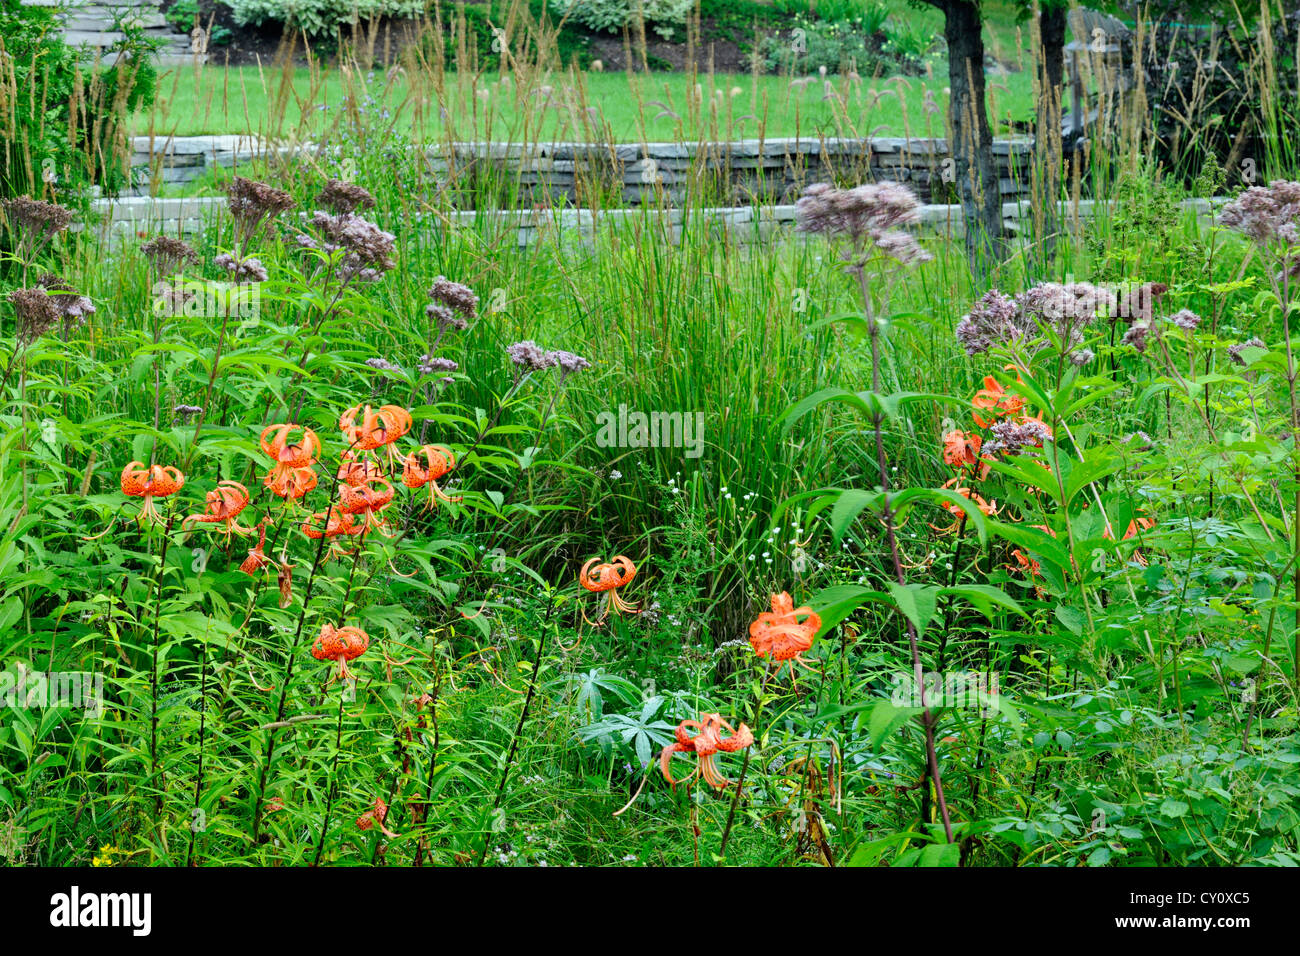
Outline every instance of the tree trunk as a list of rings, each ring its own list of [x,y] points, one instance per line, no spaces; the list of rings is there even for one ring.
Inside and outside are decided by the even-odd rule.
[[[950,147],[955,164],[956,181],[965,219],[967,252],[974,273],[984,275],[991,261],[999,259],[1002,252],[1002,220],[998,170],[992,152],[992,137],[987,113],[983,42],[979,4],[974,0],[927,0],[945,13],[945,37],[948,45],[950,98],[949,103]]]
[[[1035,207],[1033,216],[1041,262],[1046,267],[1053,257],[1060,219],[1059,213],[1064,157],[1062,134],[1064,55],[1067,9],[1060,1],[1044,0],[1038,15],[1038,39],[1035,146],[1035,160],[1031,191]]]

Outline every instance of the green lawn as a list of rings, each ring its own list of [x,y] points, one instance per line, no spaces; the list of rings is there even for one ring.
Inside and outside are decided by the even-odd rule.
[[[340,70],[296,69],[290,77],[273,68],[212,66],[174,69],[163,76],[154,110],[136,116],[133,131],[177,134],[321,132],[353,108],[372,110],[371,120],[387,117],[401,129],[416,130],[426,139],[442,139],[449,131],[457,139],[609,139],[620,141],[747,137],[809,135],[942,135],[946,108],[946,63],[933,63],[932,76],[848,79],[811,77],[793,80],[781,76],[596,73],[555,73],[524,83],[496,74],[481,74],[476,85],[469,75],[446,75],[443,96],[436,95],[427,77],[386,79],[383,73],[345,76]],[[990,109],[999,126],[1029,117],[1033,107],[1031,73],[1023,71],[989,79]]]

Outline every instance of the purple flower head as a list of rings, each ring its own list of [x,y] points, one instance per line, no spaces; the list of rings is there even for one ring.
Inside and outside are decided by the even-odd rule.
[[[214,264],[228,273],[234,282],[265,282],[268,278],[268,272],[260,260],[254,257],[247,257],[239,259],[229,253],[222,253],[215,257]]]
[[[62,231],[72,223],[73,211],[56,204],[23,196],[15,198],[0,200],[0,206],[11,226],[19,228],[35,237],[49,236]]]
[[[1261,244],[1279,239],[1286,246],[1295,245],[1300,239],[1300,182],[1278,180],[1265,187],[1252,187],[1245,190],[1234,200],[1224,206],[1220,218],[1221,224],[1236,231]]]
[[[228,211],[235,220],[242,238],[251,238],[267,220],[292,207],[293,201],[289,193],[263,183],[236,176],[223,187],[228,197]]]
[[[318,210],[312,216],[310,222],[329,243],[329,252],[342,247],[346,252],[343,269],[347,278],[365,276],[364,281],[372,281],[380,274],[394,268],[395,236],[381,229],[373,223],[352,213],[329,214]],[[374,271],[365,274],[367,268]]]
[[[539,371],[555,367],[558,364],[554,354],[543,350],[532,340],[526,340],[509,345],[506,351],[512,363],[525,372]]]
[[[360,186],[331,178],[316,198],[317,202],[336,213],[353,213],[359,208],[373,208],[375,204],[374,196]]]
[[[847,190],[837,189],[826,183],[818,183],[808,186],[794,208],[798,230],[811,234],[820,234],[832,239],[848,238],[857,248],[872,243],[882,252],[907,265],[933,258],[913,238],[895,230],[918,221],[919,200],[908,187],[892,182],[861,185]]]
[[[55,327],[61,318],[51,296],[40,286],[32,288],[22,288],[12,291],[8,297],[15,310],[17,317],[17,336],[20,342],[29,344]]]
[[[995,288],[984,294],[956,326],[955,334],[958,341],[964,348],[968,356],[986,352],[995,345],[1005,345],[1025,337],[1019,306],[1014,298],[1004,294]]]
[[[586,359],[571,352],[559,350],[547,353],[547,357],[560,367],[562,380],[571,374],[591,367],[591,363]]]
[[[478,296],[468,286],[448,279],[440,275],[434,279],[428,294],[435,304],[441,306],[468,321],[476,318],[479,301]],[[455,327],[462,328],[467,327],[463,324]],[[436,317],[431,313],[431,317]]]
[[[200,261],[198,255],[190,244],[178,238],[160,235],[141,245],[141,252],[145,255],[156,274],[164,276],[170,275],[186,264],[196,264]]]
[[[1231,359],[1234,363],[1244,366],[1248,363],[1242,355],[1243,351],[1247,348],[1255,348],[1266,349],[1267,347],[1265,342],[1257,337],[1253,337],[1249,339],[1232,345],[1228,347],[1228,352]]]
[[[993,424],[990,429],[993,437],[982,446],[982,453],[986,455],[994,454],[1006,456],[1023,454],[1026,449],[1040,448],[1046,440],[1051,437],[1049,428],[1043,423],[1035,419],[1027,419],[1023,421],[1002,420]]]
[[[459,367],[457,362],[446,358],[425,354],[420,357],[417,368],[421,375],[427,375],[457,371]]]

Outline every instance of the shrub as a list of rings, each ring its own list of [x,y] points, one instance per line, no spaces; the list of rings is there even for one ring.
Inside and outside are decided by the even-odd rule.
[[[62,29],[52,9],[25,5],[19,0],[0,0],[0,131],[0,196],[56,192],[66,201],[94,183],[112,192],[127,180],[126,116],[153,103],[157,76],[154,58],[157,43],[131,23],[119,27],[125,36],[106,52],[117,56],[114,65],[97,69],[84,64],[79,71],[76,52],[63,43]]]
[[[560,16],[568,16],[573,20],[595,31],[616,32],[635,22],[638,15],[661,36],[667,38],[672,36],[674,28],[683,24],[694,6],[694,0],[556,0],[554,5],[555,13]]]
[[[365,19],[382,16],[415,17],[424,14],[425,4],[420,0],[227,0],[238,24],[259,26],[268,21],[276,21],[300,28],[307,34],[331,33],[341,24],[351,23],[355,19]]]
[[[855,22],[831,22],[796,19],[789,35],[767,37],[761,48],[769,70],[778,71],[789,68],[796,73],[814,72],[824,65],[831,73],[854,68],[861,73],[870,72],[880,59],[878,38],[865,32]]]

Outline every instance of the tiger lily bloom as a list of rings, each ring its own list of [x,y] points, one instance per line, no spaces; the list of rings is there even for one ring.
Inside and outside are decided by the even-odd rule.
[[[299,500],[316,487],[318,480],[316,472],[310,467],[290,467],[277,465],[264,477],[264,484],[276,496],[290,500]]]
[[[162,522],[162,516],[153,505],[152,499],[170,496],[180,490],[185,482],[185,476],[174,466],[153,465],[146,469],[141,461],[133,461],[123,468],[120,478],[121,491],[127,496],[143,498],[143,503],[138,518],[142,522],[147,520]]]
[[[972,415],[975,422],[982,427],[990,427],[1001,417],[1020,414],[1024,408],[1025,402],[1021,396],[1007,393],[1000,383],[991,376],[986,376],[983,381],[985,387],[977,392],[970,402],[979,411],[991,413],[987,420],[978,413]]]
[[[413,490],[428,485],[430,490],[430,508],[435,507],[439,499],[452,503],[462,501],[461,496],[451,497],[442,492],[436,481],[456,468],[456,460],[454,454],[444,446],[436,445],[426,445],[409,454],[405,460],[402,477],[404,485]]]
[[[1015,548],[1011,553],[1017,564],[1019,570],[1028,571],[1031,577],[1038,578],[1041,574],[1041,566],[1039,562],[1031,558],[1023,551]],[[1047,525],[1032,525],[1035,529],[1043,531],[1055,539],[1056,533]],[[1017,568],[1007,565],[1008,570],[1016,570]],[[1073,557],[1070,558],[1073,564]]]
[[[361,484],[355,487],[345,484],[340,486],[340,510],[347,515],[364,515],[363,531],[378,530],[383,534],[383,522],[379,515],[391,505],[394,495],[393,485],[386,479],[381,477],[368,478]]]
[[[369,636],[360,627],[350,626],[342,626],[338,628],[326,623],[315,640],[311,650],[312,656],[318,660],[333,660],[338,662],[340,671],[328,682],[332,684],[335,679],[354,679],[354,675],[347,669],[347,662],[355,659],[365,652],[369,645]]]
[[[802,654],[811,648],[816,634],[821,627],[821,618],[806,605],[795,609],[789,592],[770,595],[771,612],[761,612],[749,628],[750,642],[758,656],[778,663],[788,662],[792,678],[795,663],[807,666],[801,659]]]
[[[357,405],[346,410],[340,418],[339,427],[350,444],[361,450],[371,450],[391,445],[411,430],[413,422],[409,412],[399,406],[385,405],[376,410],[368,405],[363,406]],[[356,424],[357,416],[361,416],[361,425]]]
[[[381,797],[376,797],[372,808],[361,814],[356,821],[357,828],[366,832],[371,829],[377,824],[381,832],[390,837],[396,837],[397,834],[387,829],[384,824],[389,807]]]
[[[726,788],[731,782],[720,774],[714,760],[716,753],[733,753],[751,746],[754,741],[753,734],[744,723],[736,730],[717,713],[706,713],[701,715],[701,720],[683,720],[677,727],[675,733],[676,742],[664,748],[660,756],[661,770],[666,780],[674,787],[678,783],[688,783],[698,774],[711,786],[717,789]],[[699,758],[698,766],[685,780],[675,780],[671,773],[670,764],[673,753],[695,753]],[[688,732],[692,728],[698,732],[693,735]],[[722,737],[723,730],[728,732],[729,736]]]
[[[321,450],[320,440],[312,430],[300,424],[269,424],[263,431],[259,440],[263,452],[275,460],[277,467],[282,466],[286,468],[306,468],[313,465]],[[301,431],[301,437],[295,443],[288,440],[295,430]]]
[[[324,512],[313,513],[301,526],[302,533],[311,540],[318,540],[324,537],[330,540],[329,556],[347,556],[349,552],[340,547],[334,539],[340,536],[360,535],[364,529],[355,523],[352,515],[341,511],[337,505],[329,510],[328,515]],[[323,523],[323,527],[317,527]]]
[[[263,452],[273,459],[275,463],[263,480],[264,485],[279,497],[295,500],[300,498],[315,487],[317,480],[312,467],[321,451],[321,444],[318,437],[311,429],[295,424],[269,424],[262,432],[259,442]],[[289,441],[296,430],[302,434],[297,441]]]
[[[943,436],[943,462],[950,466],[959,467],[976,464],[979,460],[979,454],[982,443],[981,437],[973,433],[967,433],[960,430],[953,430]]]
[[[579,582],[584,589],[594,593],[609,592],[606,613],[602,618],[610,613],[639,613],[636,606],[625,601],[617,594],[617,589],[630,583],[637,573],[637,569],[630,559],[621,555],[614,557],[611,563],[598,563],[599,559],[594,558],[588,561],[580,571]]]
[[[339,481],[351,487],[359,487],[372,478],[380,478],[384,476],[379,464],[368,459],[357,459],[353,450],[347,450],[342,455],[341,464],[336,476]]]
[[[207,523],[222,523],[222,532],[228,535],[232,533],[243,535],[251,533],[253,529],[239,525],[236,518],[249,505],[249,494],[244,484],[231,480],[222,480],[216,489],[207,493],[205,497],[206,509],[204,513],[189,515],[182,523],[182,529],[188,522]]]
[[[259,541],[255,548],[249,549],[247,558],[240,564],[240,570],[250,575],[254,575],[260,570],[272,563],[264,552],[266,537],[266,520],[258,524],[259,534]]]
[[[969,487],[958,486],[961,476],[951,479],[943,484],[943,489],[952,491],[973,502],[981,513],[986,517],[994,516],[999,512],[995,501],[991,503],[978,494],[973,493]],[[959,505],[949,501],[941,501],[941,506],[955,518],[953,524],[942,528],[932,524],[929,526],[936,531],[945,534],[957,531],[966,517],[966,513]]]

